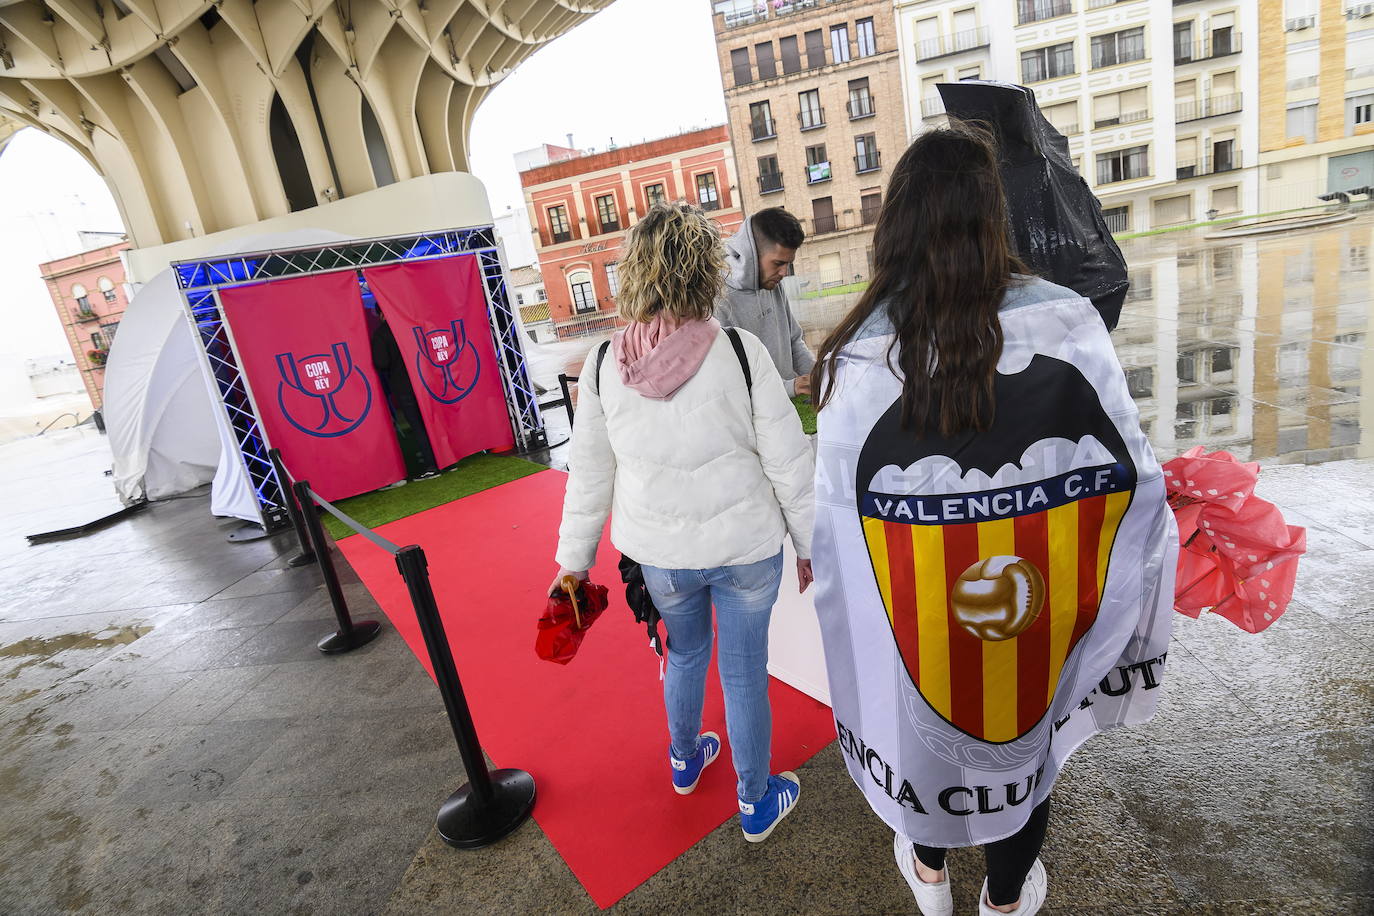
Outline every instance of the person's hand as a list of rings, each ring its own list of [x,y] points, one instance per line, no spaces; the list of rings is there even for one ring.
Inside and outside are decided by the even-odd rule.
[[[547,594],[552,596],[563,590],[562,581],[566,576],[571,576],[580,581],[586,581],[588,578],[588,571],[574,571],[560,567],[558,573],[553,581],[549,586]]]
[[[797,377],[794,381],[794,389],[796,395],[809,397],[812,393],[811,380],[809,375],[803,375]]]
[[[814,576],[812,568],[812,563],[810,559],[797,559],[797,573],[800,586],[799,593],[804,593],[814,580]]]

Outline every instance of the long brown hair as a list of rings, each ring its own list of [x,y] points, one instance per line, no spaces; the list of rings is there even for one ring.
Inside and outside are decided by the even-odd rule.
[[[985,129],[966,122],[952,122],[950,127],[932,130],[915,140],[897,163],[885,194],[874,236],[874,268],[872,280],[856,306],[823,343],[811,377],[821,410],[833,395],[837,354],[875,312],[885,307],[896,332],[895,363],[903,377],[902,426],[923,433],[933,424],[943,436],[990,428],[993,418],[993,378],[1004,340],[997,312],[1013,273],[1024,270],[1010,250],[1006,208],[994,139]]]

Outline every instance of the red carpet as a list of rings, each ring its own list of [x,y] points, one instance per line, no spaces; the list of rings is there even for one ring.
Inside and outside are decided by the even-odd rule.
[[[549,470],[383,526],[378,531],[398,545],[419,544],[425,550],[444,623],[483,746],[497,766],[519,767],[533,773],[539,789],[534,817],[599,907],[609,907],[737,812],[729,744],[691,797],[674,794],[666,759],[668,744],[657,659],[626,606],[616,567],[619,555],[605,539],[592,578],[612,588],[612,604],[587,636],[576,659],[566,667],[539,660],[534,653],[535,623],[544,605],[543,593],[556,571],[553,556],[566,476]],[[830,709],[774,679],[771,683],[774,772],[799,766],[835,738]],[[348,538],[338,546],[420,660],[429,667],[420,633],[393,559],[363,538]],[[709,679],[703,728],[726,735],[723,700],[714,671]],[[461,767],[455,747],[454,770]]]

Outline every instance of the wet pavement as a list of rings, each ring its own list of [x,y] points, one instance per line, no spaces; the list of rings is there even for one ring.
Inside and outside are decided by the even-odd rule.
[[[103,440],[87,431],[0,446],[0,843],[0,913],[580,913],[596,909],[535,823],[488,850],[460,853],[438,841],[431,824],[439,802],[461,782],[461,768],[434,686],[394,631],[350,655],[326,659],[313,646],[332,626],[317,569],[287,569],[290,536],[230,545],[234,522],[211,519],[204,494],[165,502],[82,539],[28,547],[21,535],[83,522],[113,510]],[[1264,461],[1259,491],[1310,532],[1294,604],[1266,633],[1254,637],[1217,618],[1177,619],[1161,713],[1146,726],[1096,737],[1075,754],[1058,785],[1044,858],[1051,882],[1047,914],[1342,914],[1374,912],[1374,528],[1374,417],[1360,384],[1374,370],[1367,341],[1374,314],[1369,257],[1374,215],[1333,229],[1220,243],[1185,232],[1126,242],[1137,286],[1116,339],[1146,423],[1163,458],[1200,443]],[[746,844],[729,822],[616,905],[617,912],[915,913],[911,896],[892,863],[890,836],[851,787],[834,744],[799,771],[807,791],[799,808],[766,844]],[[949,858],[959,912],[973,912],[983,872],[978,852],[959,849]],[[357,616],[380,613],[352,579],[345,586]]]

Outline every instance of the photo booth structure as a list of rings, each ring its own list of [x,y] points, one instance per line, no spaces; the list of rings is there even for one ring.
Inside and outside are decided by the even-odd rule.
[[[321,245],[201,258],[173,263],[172,271],[202,356],[206,377],[213,380],[219,408],[237,447],[243,478],[252,488],[263,528],[270,533],[290,525],[284,487],[275,472],[268,452],[272,447],[261,406],[272,403],[272,392],[254,391],[224,300],[270,282],[331,275],[348,276],[363,289],[365,270],[471,256],[475,259],[512,440],[517,451],[526,452],[548,444],[534,387],[529,377],[518,322],[508,299],[495,229],[490,225],[387,238],[344,240]],[[281,310],[319,306],[318,301],[280,299],[271,307]],[[381,390],[370,393],[384,417],[387,409]],[[369,353],[352,354],[351,363],[370,363]],[[329,439],[319,439],[319,449],[329,449]],[[340,453],[334,460],[346,463],[350,456]],[[398,340],[407,332],[397,327]],[[284,322],[292,316],[282,312]]]

